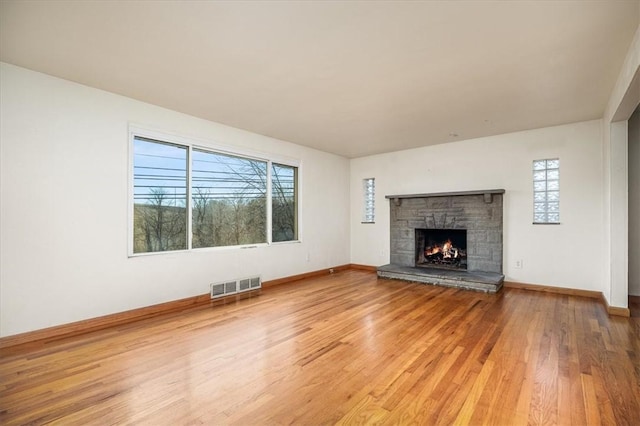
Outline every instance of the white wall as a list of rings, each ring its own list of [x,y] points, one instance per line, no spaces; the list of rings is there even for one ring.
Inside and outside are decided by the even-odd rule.
[[[629,198],[628,202],[629,214],[629,273],[628,271],[629,295],[640,296],[640,106],[638,106],[628,122],[628,144]]]
[[[600,258],[604,224],[603,219],[602,122],[592,121],[483,138],[355,159],[351,163],[351,262],[378,266],[389,262],[389,207],[385,195],[505,188],[504,211],[504,272],[508,281],[603,291],[603,262]],[[561,165],[561,225],[532,225],[532,161],[538,159],[559,157]],[[367,177],[376,177],[377,218],[375,224],[361,224],[361,180]],[[514,266],[516,260],[523,260],[523,268],[517,270]]]
[[[0,64],[1,176],[0,337],[206,293],[211,282],[259,274],[266,280],[349,263],[349,161],[341,157],[199,119],[123,97],[5,64]],[[245,250],[231,249],[197,251],[129,258],[127,252],[128,127],[130,122],[213,142],[301,160],[301,229],[303,242]]]

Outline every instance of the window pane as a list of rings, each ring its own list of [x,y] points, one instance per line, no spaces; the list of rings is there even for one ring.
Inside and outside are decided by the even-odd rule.
[[[544,181],[538,181],[534,182],[534,190],[537,191],[545,191],[546,189],[546,182]]]
[[[538,202],[545,201],[546,201],[546,192],[534,192],[534,201]]]
[[[297,214],[297,174],[298,169],[295,167],[272,163],[272,186],[272,242],[289,241],[293,241],[298,239]]]
[[[187,147],[163,143],[139,137],[134,137],[134,253],[140,253],[187,249],[187,163],[188,151]]]
[[[539,161],[534,161],[533,166],[534,166],[534,170],[542,170],[546,169],[546,161],[544,160],[537,160]]]
[[[227,246],[261,243],[266,242],[266,186],[267,162],[193,149],[192,165],[192,248]]]
[[[534,181],[544,181],[546,178],[546,171],[542,170],[543,171],[535,171],[533,177]]]
[[[550,180],[558,180],[559,178],[559,172],[556,168],[555,170],[548,170],[547,173],[547,179]]]
[[[548,201],[558,201],[559,199],[559,192],[557,191],[550,191],[547,193],[547,197]]]
[[[552,160],[547,160],[546,164],[547,162],[546,168],[551,169],[555,169],[559,168],[559,161],[558,159],[554,159]]]
[[[551,191],[557,191],[559,188],[559,182],[556,180],[552,181],[548,181],[547,184],[547,189]]]

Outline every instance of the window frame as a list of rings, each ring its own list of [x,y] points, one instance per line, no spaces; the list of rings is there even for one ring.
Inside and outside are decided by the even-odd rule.
[[[130,215],[129,222],[130,232],[129,236],[130,242],[130,254],[135,255],[139,255],[151,253],[173,253],[185,251],[189,246],[190,227],[190,222],[188,217],[189,213],[188,209],[189,205],[189,194],[191,189],[190,180],[190,170],[189,165],[191,161],[191,152],[188,147],[182,144],[145,136],[135,135],[146,142],[154,143],[184,149],[185,153],[185,213],[187,216],[185,226],[185,248],[181,249],[158,251],[136,253],[134,250],[135,244],[134,242],[135,238],[135,177],[134,169],[135,163],[135,137],[131,139],[130,152],[131,163],[130,170],[130,178],[131,182],[129,187],[130,191],[129,202],[130,200]]]
[[[376,193],[375,186],[375,177],[371,177],[367,178],[363,178],[362,181],[362,203],[363,201],[361,224],[375,224],[376,211],[375,202],[376,201],[375,197]],[[370,199],[367,190],[368,182],[372,182],[373,192]],[[372,202],[371,213],[371,218],[369,221],[368,216],[369,216],[367,204],[368,200]]]
[[[533,160],[531,164],[532,176],[532,191],[533,225],[557,225],[561,224],[560,219],[560,157],[555,157],[553,158],[544,158]],[[543,203],[546,205],[546,209],[544,213],[546,218],[545,221],[536,221],[536,203]],[[557,212],[549,212],[548,205],[551,202],[557,203],[558,207]],[[545,189],[542,191],[537,191],[535,186],[537,182],[545,182]],[[553,171],[557,171],[557,179],[549,179],[548,174],[549,170]],[[549,213],[557,213],[558,221],[550,221],[548,217]],[[548,189],[549,181],[557,182],[558,186],[557,189]],[[536,193],[545,193],[545,201],[536,200]],[[545,172],[544,180],[540,179],[536,180],[536,172],[541,172]],[[549,192],[557,192],[557,200],[549,200]],[[545,162],[545,169],[536,169],[536,163],[540,162]],[[548,162],[553,161],[557,162],[557,167],[548,168]]]
[[[268,166],[268,173],[267,186],[270,195],[273,191],[272,178],[273,165],[277,165],[288,167],[295,168],[294,177],[294,196],[295,216],[294,220],[296,225],[295,236],[294,240],[277,241],[273,241],[273,201],[272,194],[269,199],[268,216],[267,218],[268,222],[269,244],[286,244],[292,242],[301,241],[300,232],[300,223],[301,219],[299,214],[300,210],[300,177],[301,175],[299,166],[295,166],[277,161],[271,161]]]
[[[264,247],[274,245],[302,243],[302,219],[300,213],[302,209],[302,198],[300,188],[302,177],[302,161],[284,156],[272,155],[247,149],[232,147],[208,140],[184,136],[130,123],[129,128],[128,147],[127,236],[127,251],[128,257],[139,257],[168,254]],[[266,213],[266,242],[261,243],[193,248],[193,233],[192,168],[193,150],[201,151],[259,161],[267,162]],[[187,148],[187,207],[187,245],[186,249],[134,253],[134,168],[135,162],[134,153],[134,146],[136,137],[154,140],[161,143]],[[272,224],[271,173],[272,163],[297,168],[296,195],[296,210],[297,238],[292,240],[272,242]]]

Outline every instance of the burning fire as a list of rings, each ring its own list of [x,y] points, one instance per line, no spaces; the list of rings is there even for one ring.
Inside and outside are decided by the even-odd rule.
[[[442,252],[442,258],[458,258],[459,252],[457,248],[453,247],[452,243],[449,238],[442,246],[438,245],[432,247],[428,247],[425,251],[425,256],[432,256]]]

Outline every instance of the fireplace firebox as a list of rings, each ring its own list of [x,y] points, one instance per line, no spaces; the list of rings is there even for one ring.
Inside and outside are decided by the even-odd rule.
[[[415,266],[420,267],[433,267],[449,269],[467,269],[467,233],[466,229],[422,229],[416,228],[415,233],[416,256]]]

